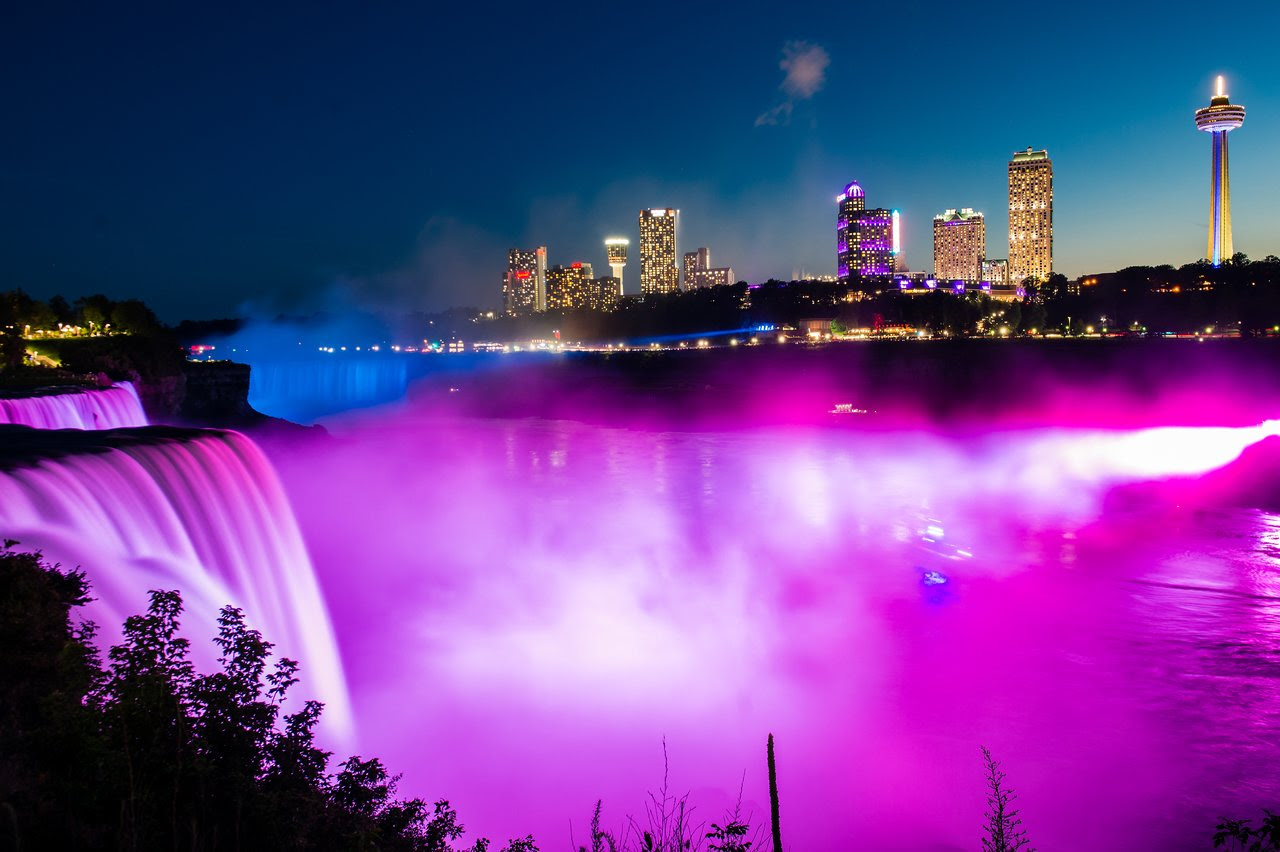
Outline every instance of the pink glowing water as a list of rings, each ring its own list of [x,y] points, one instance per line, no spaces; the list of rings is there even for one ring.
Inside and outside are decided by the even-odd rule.
[[[130,382],[121,382],[109,388],[57,393],[11,399],[0,399],[0,424],[24,425],[44,429],[74,428],[95,430],[145,426],[148,422],[135,389]]]
[[[361,748],[403,771],[406,793],[451,799],[471,826],[497,837],[534,832],[548,849],[567,845],[571,823],[579,839],[597,797],[614,827],[661,781],[664,736],[675,788],[691,791],[703,818],[718,821],[740,788],[758,820],[767,817],[763,742],[777,734],[786,840],[790,849],[973,849],[983,817],[980,744],[1005,761],[1035,845],[1042,850],[1202,849],[1219,815],[1251,814],[1280,796],[1280,515],[1197,503],[1196,476],[1233,461],[1245,447],[1278,432],[1273,423],[1249,429],[1023,430],[947,438],[913,429],[867,433],[811,427],[702,432],[636,430],[541,420],[428,419],[411,411],[338,423],[339,440],[311,448],[271,447],[328,597],[352,692]],[[947,576],[945,586],[922,585],[926,570]],[[1184,477],[1134,490],[1131,483]]]
[[[1038,849],[1202,849],[1219,815],[1250,815],[1280,799],[1280,516],[1231,504],[1232,483],[1210,473],[1279,431],[1275,422],[1247,428],[1003,428],[998,421],[951,432],[909,425],[860,431],[789,425],[695,432],[532,419],[429,418],[413,408],[335,422],[338,440],[268,446],[282,480],[252,442],[230,432],[112,444],[11,466],[0,474],[0,531],[67,564],[85,564],[102,600],[94,617],[107,625],[144,606],[146,588],[180,587],[190,603],[189,635],[200,646],[219,604],[233,602],[305,668],[302,691],[328,700],[329,743],[345,753],[344,733],[404,776],[402,793],[451,799],[471,827],[494,837],[535,832],[545,848],[563,848],[572,823],[579,837],[597,797],[615,828],[661,780],[664,736],[677,790],[690,790],[703,818],[717,821],[740,787],[758,822],[766,813],[763,739],[778,735],[784,828],[789,849],[974,849],[983,808],[979,744],[1004,760]],[[1186,411],[1154,411],[1114,399],[1115,422],[1188,422]],[[1210,396],[1193,410],[1191,422],[1245,422]],[[815,402],[788,377],[788,406]],[[1068,413],[1016,422],[1081,423]],[[950,582],[922,584],[929,571]],[[347,712],[344,673],[355,700]]]

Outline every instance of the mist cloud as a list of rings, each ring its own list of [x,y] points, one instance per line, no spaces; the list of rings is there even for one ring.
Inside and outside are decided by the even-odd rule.
[[[755,126],[783,124],[789,121],[796,101],[811,99],[825,84],[827,67],[830,63],[830,56],[822,46],[802,41],[793,40],[786,43],[783,48],[783,57],[779,64],[780,69],[784,71],[784,78],[779,87],[786,96],[786,100],[761,114],[755,119]]]

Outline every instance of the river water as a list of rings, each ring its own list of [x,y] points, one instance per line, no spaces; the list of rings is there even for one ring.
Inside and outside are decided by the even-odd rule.
[[[981,745],[1004,763],[1033,845],[1042,850],[1205,849],[1219,816],[1251,816],[1280,801],[1280,518],[1239,500],[1211,472],[1261,436],[1239,430],[1109,431],[1045,428],[942,435],[926,429],[789,427],[679,432],[539,419],[432,418],[411,409],[331,421],[336,438],[309,446],[268,445],[291,499],[330,607],[352,693],[361,749],[403,772],[402,793],[453,801],[468,827],[502,838],[534,832],[544,849],[568,848],[571,830],[580,843],[592,806],[603,798],[605,825],[619,828],[663,782],[665,741],[671,789],[689,795],[700,819],[718,822],[739,797],[757,825],[768,820],[765,737],[776,735],[784,838],[791,850],[978,849],[984,802]]]

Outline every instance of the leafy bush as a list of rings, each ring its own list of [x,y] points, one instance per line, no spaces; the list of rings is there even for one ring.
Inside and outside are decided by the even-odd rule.
[[[22,849],[267,849],[390,850],[412,852],[453,852],[464,830],[449,802],[397,798],[395,777],[375,758],[350,757],[331,775],[328,753],[315,744],[314,732],[323,708],[310,700],[292,714],[281,705],[298,679],[298,665],[285,657],[271,662],[271,644],[246,624],[241,610],[225,606],[219,619],[220,671],[199,675],[189,659],[189,643],[179,635],[183,601],[177,591],[153,591],[147,613],[126,619],[121,643],[109,649],[105,663],[98,657],[92,624],[73,625],[71,611],[90,600],[84,573],[46,566],[38,554],[15,552],[7,541],[0,551],[0,743],[0,836]],[[506,852],[538,852],[531,837],[510,842]],[[480,852],[490,847],[483,838],[469,849]]]

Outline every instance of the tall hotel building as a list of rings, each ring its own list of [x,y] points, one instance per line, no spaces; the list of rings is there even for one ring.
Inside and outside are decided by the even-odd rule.
[[[837,222],[837,281],[845,285],[882,279],[887,281],[893,271],[897,244],[896,211],[865,208],[865,192],[855,180],[847,185],[836,198],[838,207]]]
[[[574,262],[567,267],[559,265],[552,267],[547,273],[547,305],[549,309],[578,309],[595,307],[598,300],[598,285],[594,283],[592,265],[588,263]]]
[[[641,295],[676,292],[680,284],[676,237],[679,211],[674,208],[642,209],[639,214]]]
[[[985,221],[983,214],[970,208],[965,208],[958,210],[950,209],[933,218],[934,276],[943,282],[958,281],[974,284],[982,280],[982,270],[986,244]]]
[[[711,268],[709,248],[701,247],[695,251],[685,253],[683,257],[684,261],[683,286],[685,290],[692,290],[707,287],[726,286],[734,283],[732,267],[718,268]]]
[[[1227,133],[1242,126],[1245,115],[1244,106],[1230,103],[1224,89],[1223,77],[1218,76],[1216,94],[1211,98],[1210,105],[1195,111],[1196,128],[1212,134],[1211,187],[1209,230],[1206,256],[1215,267],[1233,256],[1231,224]]]
[[[683,254],[683,289],[690,290],[700,286],[694,281],[700,271],[710,269],[710,257],[709,248],[701,247],[694,251]]]
[[[546,273],[547,269],[547,248],[543,246],[532,250],[510,249],[508,253],[508,266],[503,281],[504,309],[508,315],[524,315],[547,309]]]
[[[1023,152],[1015,153],[1008,165],[1009,227],[1008,270],[1011,285],[1019,286],[1027,277],[1045,282],[1053,271],[1053,175],[1052,164],[1045,150],[1036,151],[1029,147]]]

